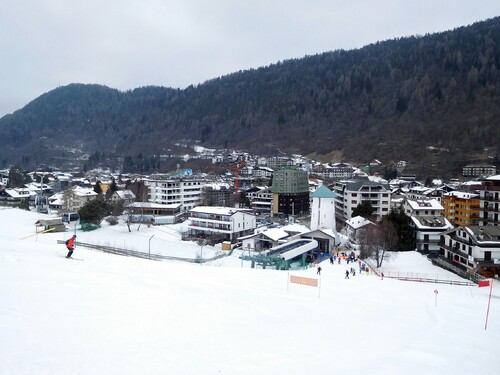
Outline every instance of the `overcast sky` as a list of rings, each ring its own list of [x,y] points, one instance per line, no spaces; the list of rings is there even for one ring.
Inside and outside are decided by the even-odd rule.
[[[443,31],[500,15],[500,0],[281,0],[40,0],[2,0],[0,4],[0,117],[19,109],[42,94],[57,87],[73,83],[96,83],[123,90],[150,85],[181,88],[233,72],[267,65],[283,60],[339,49],[354,49],[378,41],[399,37]]]

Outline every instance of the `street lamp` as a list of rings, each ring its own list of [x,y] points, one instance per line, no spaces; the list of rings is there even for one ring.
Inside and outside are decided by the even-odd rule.
[[[150,250],[151,246],[150,245],[151,245],[151,241],[154,236],[154,234],[149,238],[149,259],[151,259],[151,254]]]
[[[203,246],[207,245],[205,240],[199,240],[198,242],[198,246],[199,244],[201,248],[200,257],[200,265],[203,265]]]

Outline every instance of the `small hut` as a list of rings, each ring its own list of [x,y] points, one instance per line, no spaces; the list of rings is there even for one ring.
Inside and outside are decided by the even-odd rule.
[[[62,222],[62,218],[53,218],[49,219],[39,219],[35,224],[36,228],[36,232],[52,231],[55,232],[65,232],[66,230],[64,223]]]

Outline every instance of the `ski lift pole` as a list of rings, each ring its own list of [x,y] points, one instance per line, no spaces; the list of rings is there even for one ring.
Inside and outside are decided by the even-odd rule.
[[[149,248],[148,246],[149,259],[151,259],[151,250],[150,252],[151,245],[151,241],[154,236],[154,233],[149,239]]]

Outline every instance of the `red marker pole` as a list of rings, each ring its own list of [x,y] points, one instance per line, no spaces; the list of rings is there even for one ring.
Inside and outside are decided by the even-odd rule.
[[[493,280],[490,280],[490,289],[488,303],[486,318],[485,323],[485,330],[487,330],[488,317],[489,315],[490,306],[492,291],[493,284]]]
[[[435,298],[435,307],[437,307],[437,302],[438,290],[436,290],[438,289],[434,290]]]

